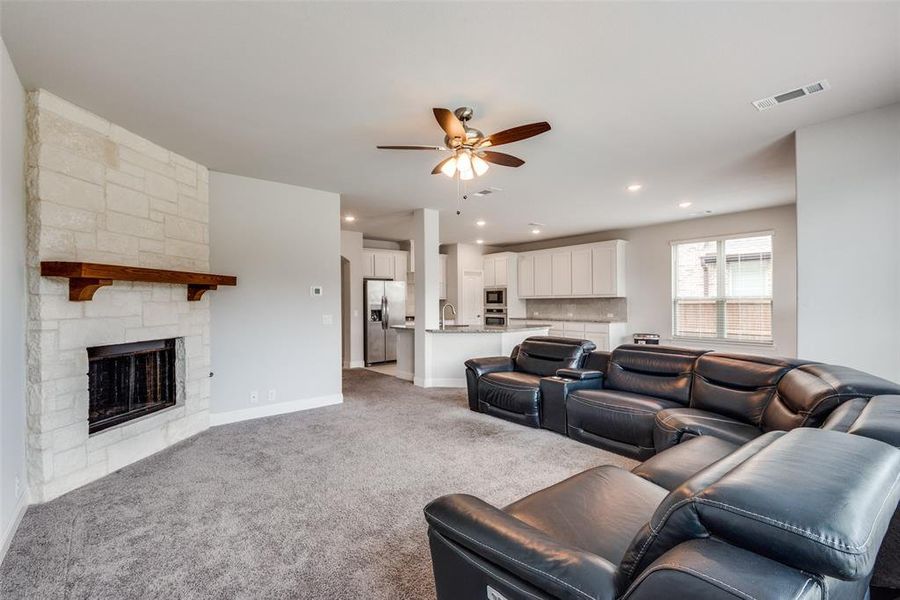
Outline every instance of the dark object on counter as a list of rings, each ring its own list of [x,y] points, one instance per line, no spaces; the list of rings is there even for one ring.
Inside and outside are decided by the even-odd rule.
[[[634,344],[645,345],[659,345],[660,341],[660,337],[659,334],[647,333],[636,333],[633,337]]]

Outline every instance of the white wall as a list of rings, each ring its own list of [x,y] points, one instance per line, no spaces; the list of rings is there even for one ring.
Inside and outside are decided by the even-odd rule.
[[[339,194],[215,172],[210,174],[210,216],[211,270],[238,276],[238,287],[220,289],[212,300],[212,370],[211,424],[216,424],[341,402],[341,376],[340,199]],[[310,286],[323,286],[324,295],[312,298]],[[250,392],[258,391],[258,404],[250,403]],[[268,400],[269,389],[277,391],[274,402]]]
[[[0,405],[0,562],[3,556],[27,501],[26,463],[25,370],[25,203],[24,180],[25,118],[25,98],[24,91],[5,47],[0,39],[0,145],[0,291]],[[20,484],[17,497],[16,482],[17,478]]]
[[[773,328],[774,346],[702,343],[698,346],[726,351],[795,356],[797,352],[796,319],[797,280],[796,255],[796,214],[794,205],[785,206],[662,224],[653,226],[602,232],[588,235],[528,244],[505,249],[518,251],[614,239],[628,240],[626,274],[628,333],[642,332],[659,333],[666,342],[685,346],[692,345],[680,340],[671,341],[672,326],[671,255],[670,242],[712,236],[768,231],[774,231],[773,256]],[[813,353],[808,357],[814,359],[820,358]]]
[[[341,231],[341,255],[350,262],[350,291],[349,338],[349,362],[343,365],[347,367],[357,368],[364,366],[364,336],[362,316],[363,312],[363,279],[362,256],[363,240],[362,233],[351,231]]]
[[[796,141],[798,228],[799,310],[798,323],[800,352],[820,360],[850,366],[900,382],[900,107],[900,103],[888,107],[834,120],[798,130]]]

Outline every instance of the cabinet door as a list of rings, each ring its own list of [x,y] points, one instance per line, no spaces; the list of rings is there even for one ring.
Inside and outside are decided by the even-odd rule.
[[[495,280],[495,262],[493,258],[484,258],[483,261],[484,287],[491,287],[496,285]]]
[[[587,332],[585,335],[585,339],[594,342],[596,346],[596,350],[606,351],[610,351],[609,335],[605,333],[592,332]]]
[[[407,272],[408,268],[407,263],[407,253],[402,251],[394,254],[393,258],[394,260],[394,280],[399,281],[406,281]]]
[[[571,254],[571,292],[573,296],[589,296],[593,294],[592,273],[592,252],[590,248],[573,250]]]
[[[552,258],[550,253],[542,253],[534,255],[534,296],[552,296]]]
[[[572,255],[571,251],[563,251],[552,253],[552,296],[568,296],[572,294]]]
[[[447,299],[447,255],[439,255],[440,265],[440,273],[439,296],[440,299]]]
[[[381,278],[389,278],[393,279],[394,275],[394,258],[392,254],[387,252],[376,252],[374,255],[374,276]]]
[[[375,276],[374,267],[374,252],[370,251],[362,251],[362,268],[364,278],[368,277],[370,278]]]
[[[599,296],[615,296],[617,291],[616,286],[617,277],[616,268],[617,261],[616,256],[616,246],[613,244],[609,245],[599,246],[592,248],[592,280],[593,294]]]
[[[535,296],[534,263],[534,255],[518,257],[518,293],[520,298],[525,298]]]
[[[502,287],[506,287],[508,284],[508,270],[509,258],[504,256],[505,257],[496,257],[494,260],[494,285]]]

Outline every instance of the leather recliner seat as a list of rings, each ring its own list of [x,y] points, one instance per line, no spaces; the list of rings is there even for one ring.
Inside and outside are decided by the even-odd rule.
[[[496,357],[468,360],[465,364],[470,409],[534,427],[539,427],[541,422],[541,378],[554,375],[560,370],[581,368],[589,354],[596,348],[595,343],[586,340],[540,336],[526,339],[513,350],[510,357]]]
[[[724,445],[733,443],[703,435],[654,457],[658,467],[632,472],[608,465],[591,469],[500,509],[471,496],[450,494],[425,507],[438,600],[484,598],[489,587],[506,600],[563,598],[579,600],[681,598],[708,600],[731,598],[833,600],[865,598],[882,540],[900,496],[900,450],[878,439],[823,429],[799,428],[789,432],[773,431],[759,436],[690,474],[682,462],[675,453],[692,446],[700,453],[710,447],[708,440]],[[863,411],[849,424],[880,435],[876,418],[892,408],[878,404],[869,418],[857,422]]]

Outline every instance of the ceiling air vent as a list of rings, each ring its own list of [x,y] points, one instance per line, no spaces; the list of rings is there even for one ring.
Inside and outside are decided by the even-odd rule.
[[[486,188],[472,194],[472,196],[479,196],[477,197],[485,196],[502,191],[502,188],[493,187],[489,187],[491,188]]]
[[[761,99],[751,103],[760,111],[768,109],[785,102],[830,89],[828,81],[823,79],[806,85],[799,88]]]

